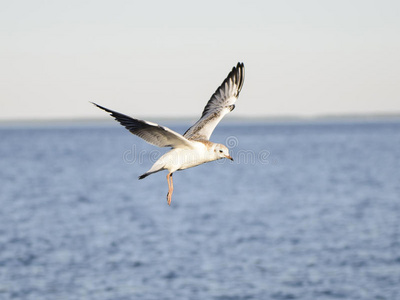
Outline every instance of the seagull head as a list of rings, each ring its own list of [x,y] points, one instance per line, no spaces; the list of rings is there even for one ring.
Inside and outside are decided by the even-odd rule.
[[[229,159],[233,161],[233,159],[229,154],[229,149],[225,146],[221,144],[216,144],[214,151],[218,160],[219,159],[225,158]]]

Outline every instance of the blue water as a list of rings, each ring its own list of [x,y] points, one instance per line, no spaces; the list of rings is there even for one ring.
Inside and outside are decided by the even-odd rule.
[[[111,299],[204,299],[227,300],[262,299],[400,299],[400,122],[394,122],[348,123],[300,123],[220,125],[212,137],[213,141],[229,143],[235,162],[215,162],[175,173],[171,208],[166,203],[167,184],[165,171],[139,181],[137,177],[149,169],[152,162],[161,154],[158,149],[141,141],[116,123],[103,126],[69,126],[0,128],[0,299]],[[183,133],[187,126],[172,126],[173,129]]]

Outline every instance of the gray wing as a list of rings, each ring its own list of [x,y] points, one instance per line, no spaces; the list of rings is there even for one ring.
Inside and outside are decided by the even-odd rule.
[[[196,123],[185,132],[184,137],[191,140],[197,140],[202,139],[209,140],[212,133],[215,128],[224,116],[235,108],[234,104],[236,101],[242,88],[244,80],[244,67],[243,63],[238,63],[237,66],[233,68],[221,85],[215,92],[210,99],[204,109],[201,117]]]
[[[120,113],[111,110],[92,102],[96,106],[108,112],[122,125],[132,133],[138,136],[143,139],[147,142],[154,145],[159,147],[186,148],[193,148],[193,144],[187,139],[180,134],[175,132],[170,129],[151,122],[135,119]]]

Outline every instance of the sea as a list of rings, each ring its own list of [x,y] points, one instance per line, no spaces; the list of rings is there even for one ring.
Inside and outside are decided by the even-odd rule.
[[[216,129],[210,140],[228,145],[233,161],[221,160],[175,173],[171,207],[167,205],[166,196],[168,189],[165,170],[138,181],[138,176],[147,171],[155,160],[168,150],[149,145],[114,122],[95,124],[29,124],[0,126],[0,299],[46,300],[71,299],[119,300],[138,299],[142,300],[197,299],[225,300],[348,299],[400,299],[400,120],[323,120],[223,122]],[[182,134],[190,123],[170,121],[165,125]]]

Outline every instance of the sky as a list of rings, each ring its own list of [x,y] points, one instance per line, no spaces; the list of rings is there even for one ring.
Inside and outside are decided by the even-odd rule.
[[[17,1],[0,1],[0,120],[106,118],[103,113],[88,102],[91,101],[138,118],[153,117],[178,118],[199,116],[207,101],[237,62],[244,62],[246,70],[245,82],[235,110],[235,117],[275,117],[290,116],[311,117],[323,115],[376,114],[400,114],[400,1],[207,1],[73,1]]]

